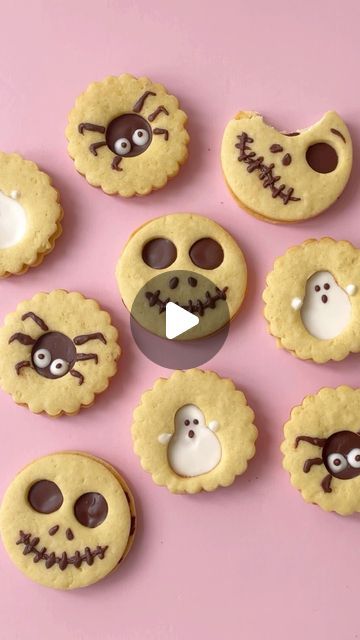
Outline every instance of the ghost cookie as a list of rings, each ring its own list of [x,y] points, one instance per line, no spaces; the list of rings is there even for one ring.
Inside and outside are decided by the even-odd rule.
[[[166,487],[173,493],[196,493],[202,490],[213,491],[219,486],[228,486],[233,483],[236,476],[243,474],[246,470],[248,462],[254,455],[257,430],[253,423],[254,413],[247,405],[244,394],[236,388],[231,380],[221,378],[214,372],[192,369],[185,371],[177,371],[168,379],[159,378],[151,390],[144,393],[139,406],[135,409],[132,428],[132,433],[135,452],[139,455],[142,467],[151,474],[155,483]]]
[[[222,141],[221,158],[223,173],[228,187],[241,207],[257,217],[270,222],[296,222],[316,216],[329,207],[340,196],[348,181],[352,165],[352,143],[348,129],[337,113],[332,111],[326,113],[320,121],[308,128],[290,133],[280,132],[265,122],[262,116],[254,112],[240,112],[227,124]]]
[[[166,337],[166,307],[169,302],[174,303],[198,317],[200,321],[195,327],[181,335],[181,339],[188,340],[205,337],[214,333],[227,324],[239,311],[246,291],[247,273],[246,264],[242,251],[231,235],[222,227],[209,218],[193,214],[180,213],[153,219],[135,231],[128,241],[119,259],[116,271],[116,277],[122,300],[134,318],[143,328],[160,337]]]
[[[130,549],[134,538],[136,523],[134,500],[125,481],[109,463],[83,452],[59,452],[37,459],[17,474],[4,495],[0,513],[0,533],[6,550],[14,564],[30,579],[45,586],[65,590],[88,586],[100,580],[117,568]]]
[[[36,164],[14,153],[9,154],[0,152],[0,277],[6,277],[12,274],[22,274],[32,267],[39,265],[45,256],[54,248],[55,242],[62,232],[61,221],[63,214],[58,192],[52,185],[49,176],[39,170]]]
[[[278,345],[288,350],[301,359],[311,359],[321,364],[330,360],[342,360],[351,352],[356,353],[360,351],[360,333],[358,329],[360,318],[360,293],[359,289],[360,259],[360,251],[347,241],[336,241],[330,238],[324,238],[320,240],[310,240],[288,250],[284,256],[277,259],[272,272],[267,277],[267,287],[262,295],[265,302],[265,316],[269,324],[270,333],[277,338]]]
[[[90,406],[94,401],[95,395],[108,388],[109,380],[116,372],[116,362],[120,354],[120,348],[117,342],[117,330],[112,326],[109,314],[101,309],[96,301],[84,298],[80,293],[55,290],[50,293],[39,293],[32,298],[19,304],[15,312],[11,313],[6,317],[4,326],[0,330],[0,386],[7,392],[11,394],[16,403],[28,406],[30,410],[36,413],[45,412],[52,417],[64,414],[76,414],[81,407]]]
[[[305,501],[317,504],[326,511],[335,511],[342,515],[349,515],[360,510],[360,390],[343,386],[336,388],[323,388],[316,395],[306,397],[301,405],[294,408],[289,419],[284,428],[285,439],[281,447],[284,456],[283,465],[290,475],[292,485],[300,491]]]
[[[169,94],[163,86],[143,77],[136,78],[128,74],[124,74],[118,77],[108,77],[102,81],[92,83],[78,99],[70,114],[66,134],[68,141],[68,152],[73,159],[76,168],[92,186],[101,187],[107,194],[118,194],[125,197],[147,194],[153,190],[163,187],[169,179],[177,174],[181,165],[186,161],[188,153],[187,148],[189,137],[185,127],[187,115],[179,109],[178,99]]]

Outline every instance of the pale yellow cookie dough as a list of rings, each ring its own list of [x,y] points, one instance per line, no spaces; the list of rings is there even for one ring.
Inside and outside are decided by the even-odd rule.
[[[128,486],[120,475],[109,463],[83,452],[59,452],[37,459],[18,473],[4,495],[0,512],[0,532],[5,547],[12,561],[27,577],[45,586],[60,589],[73,589],[88,586],[98,581],[117,568],[120,562],[127,554],[133,541],[136,521],[134,501]]]
[[[75,414],[83,407],[90,406],[94,401],[95,395],[104,391],[108,386],[109,380],[116,372],[116,363],[121,351],[117,341],[118,331],[112,326],[109,314],[101,309],[96,301],[84,298],[80,293],[55,290],[50,293],[39,293],[32,298],[19,304],[15,312],[11,313],[6,317],[4,326],[0,330],[0,386],[11,395],[16,403],[28,406],[30,410],[36,413],[45,412],[52,417],[64,414]]]
[[[352,165],[352,143],[349,131],[340,116],[334,111],[327,112],[320,121],[309,127],[292,133],[280,132],[265,122],[262,116],[255,112],[241,111],[226,126],[223,138],[221,152],[221,162],[225,180],[231,192],[242,208],[259,218],[269,222],[296,222],[316,216],[325,210],[340,196],[348,181]]]
[[[59,201],[59,192],[52,186],[50,177],[38,169],[36,164],[14,153],[9,154],[0,152],[0,277],[6,277],[12,274],[22,274],[32,267],[39,265],[47,254],[53,250],[56,239],[62,234],[62,228],[60,222],[63,216],[63,211]]]
[[[136,195],[145,195],[166,185],[168,179],[178,174],[181,165],[187,160],[189,136],[185,128],[187,116],[179,107],[177,98],[169,94],[164,87],[144,77],[136,78],[129,74],[124,74],[118,77],[107,77],[103,81],[92,83],[83,94],[77,98],[76,103],[69,116],[69,121],[66,131],[69,155],[73,158],[76,168],[92,186],[101,187],[104,192],[129,197]]]
[[[159,485],[165,486],[173,493],[196,493],[202,490],[213,491],[218,487],[231,485],[237,476],[245,472],[250,459],[254,456],[257,430],[253,423],[254,413],[247,404],[244,394],[236,388],[232,380],[220,378],[215,372],[194,369],[185,371],[175,371],[169,379],[159,378],[153,388],[142,395],[140,404],[134,411],[132,430],[134,449],[140,459],[142,467],[151,474],[154,482]]]
[[[351,352],[356,353],[360,351],[360,251],[347,241],[336,241],[330,238],[324,238],[320,240],[309,240],[298,246],[290,248],[285,255],[275,261],[273,271],[267,275],[267,286],[263,294],[265,304],[264,315],[269,324],[269,331],[277,340],[277,344],[302,359],[311,359],[318,363],[324,363],[330,360],[342,360]],[[338,316],[338,322],[334,323]]]
[[[187,305],[189,300],[206,302],[208,288],[211,296],[216,295],[216,287],[225,294],[212,307],[205,310],[198,325],[183,335],[181,339],[194,339],[212,334],[234,317],[240,308],[246,292],[247,276],[246,262],[239,246],[230,234],[222,227],[211,219],[199,215],[187,213],[179,213],[156,218],[146,223],[134,232],[126,244],[119,259],[116,270],[116,277],[121,297],[125,305],[143,327],[155,334],[163,337],[165,329],[165,313],[160,314],[157,306],[150,306],[145,294],[140,300],[137,296],[140,290],[153,278],[161,274],[165,274],[159,296],[163,301],[169,299],[182,305]],[[204,250],[208,268],[202,268],[193,262],[190,255],[191,248],[202,239],[214,241],[214,258],[218,257],[218,251],[223,252],[223,258],[219,264],[210,269],[212,253]],[[168,245],[165,249],[160,245],[158,249],[152,250],[153,257],[163,258],[166,253],[170,256],[168,267],[154,268],[144,261],[144,253],[154,240],[160,240]],[[192,273],[196,280],[196,286],[189,285],[187,274],[181,274],[182,271]],[[179,282],[176,288],[171,288],[170,283],[174,275],[179,275]],[[207,279],[196,279],[197,274]]]

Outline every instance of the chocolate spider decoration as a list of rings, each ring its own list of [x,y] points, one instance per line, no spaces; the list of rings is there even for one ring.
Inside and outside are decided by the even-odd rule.
[[[83,122],[78,125],[78,132],[83,135],[85,130],[105,134],[105,139],[101,141],[93,143],[89,146],[89,150],[93,155],[98,156],[97,149],[104,146],[108,146],[110,150],[114,152],[115,156],[112,161],[111,167],[115,170],[122,171],[120,164],[123,157],[129,158],[139,155],[145,151],[151,143],[153,135],[163,135],[166,142],[169,138],[169,130],[162,128],[157,128],[152,129],[149,123],[153,122],[161,112],[168,116],[169,113],[165,106],[161,105],[156,108],[146,119],[140,115],[147,98],[150,96],[156,96],[156,92],[147,91],[138,99],[133,107],[132,113],[128,113],[118,116],[109,123],[107,127],[100,125],[87,122]]]
[[[76,346],[82,345],[91,340],[99,340],[106,345],[106,340],[103,334],[99,332],[77,336],[72,340],[60,332],[55,331],[51,331],[43,320],[33,312],[27,312],[21,318],[22,322],[30,317],[45,333],[36,340],[29,335],[19,332],[12,335],[9,340],[9,344],[17,340],[21,345],[32,346],[31,357],[29,360],[24,360],[16,363],[15,368],[18,376],[22,368],[29,367],[33,367],[38,374],[49,379],[55,379],[66,375],[68,372],[79,380],[79,385],[83,384],[84,380],[84,376],[78,371],[73,368],[76,362],[87,360],[94,360],[98,365],[98,355],[94,353],[77,353]]]
[[[295,448],[298,447],[299,442],[304,441],[318,447],[322,448],[322,457],[318,457],[307,459],[304,463],[303,469],[304,473],[308,473],[314,465],[324,465],[329,473],[324,478],[321,483],[321,487],[325,493],[332,493],[331,482],[333,477],[342,480],[351,479],[360,475],[360,437],[359,433],[344,430],[335,433],[327,438],[321,438],[309,436],[298,436],[295,441]]]

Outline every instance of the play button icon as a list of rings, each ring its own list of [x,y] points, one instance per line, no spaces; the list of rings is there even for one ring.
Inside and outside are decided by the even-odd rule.
[[[173,302],[168,302],[166,305],[166,338],[171,340],[179,336],[199,324],[199,317],[182,308]]]

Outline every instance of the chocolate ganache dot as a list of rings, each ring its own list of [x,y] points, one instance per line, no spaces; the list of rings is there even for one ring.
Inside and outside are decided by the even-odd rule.
[[[338,162],[338,157],[334,148],[326,143],[322,142],[311,145],[307,150],[306,155],[306,160],[310,167],[316,172],[325,174],[333,171],[336,169]]]
[[[111,121],[107,128],[105,137],[107,146],[116,154],[126,157],[134,157],[143,153],[149,146],[152,140],[152,130],[149,124],[142,116],[134,114],[124,114]]]
[[[189,252],[190,258],[195,265],[201,268],[209,270],[217,268],[223,261],[224,257],[223,249],[219,243],[211,238],[202,238],[193,244]]]
[[[33,347],[31,357],[33,366],[38,374],[49,379],[55,379],[63,376],[72,368],[76,361],[76,349],[71,339],[59,332],[47,332],[38,339]]]
[[[77,500],[74,507],[74,512],[78,521],[83,525],[90,528],[94,528],[98,526],[106,519],[108,512],[108,505],[104,497],[100,494],[96,492],[88,492],[88,493],[81,495]]]
[[[177,256],[177,251],[173,242],[165,238],[155,238],[146,243],[142,250],[142,258],[145,263],[152,268],[157,269],[164,269],[171,265],[175,260]]]
[[[40,480],[32,485],[28,493],[28,501],[35,511],[45,514],[53,513],[59,509],[63,502],[63,496],[57,484],[52,481],[46,480]]]

